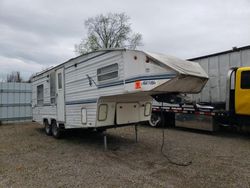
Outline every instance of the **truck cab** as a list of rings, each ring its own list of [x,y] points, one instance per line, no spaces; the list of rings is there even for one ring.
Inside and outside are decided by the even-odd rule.
[[[236,69],[235,84],[235,97],[234,95],[235,103],[235,113],[239,115],[250,115],[250,67],[241,67]]]

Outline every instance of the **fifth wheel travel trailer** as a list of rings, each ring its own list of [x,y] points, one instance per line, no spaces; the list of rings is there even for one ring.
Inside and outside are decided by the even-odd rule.
[[[33,120],[45,125],[46,134],[52,135],[56,138],[60,136],[62,130],[77,128],[89,128],[103,131],[109,128],[135,124],[149,120],[151,115],[152,97],[154,95],[170,93],[198,93],[201,91],[208,79],[207,75],[198,63],[182,60],[174,57],[158,54],[134,50],[118,49],[109,49],[88,53],[69,60],[55,67],[37,74],[32,79],[32,98]]]

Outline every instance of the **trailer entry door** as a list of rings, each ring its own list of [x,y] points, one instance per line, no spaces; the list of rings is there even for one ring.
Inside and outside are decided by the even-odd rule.
[[[63,68],[56,70],[56,96],[57,112],[57,121],[60,122],[65,122],[65,109],[64,92],[64,73]]]

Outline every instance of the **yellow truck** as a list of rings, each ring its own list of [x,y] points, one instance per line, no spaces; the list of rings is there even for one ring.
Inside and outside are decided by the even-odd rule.
[[[231,110],[233,115],[250,117],[250,67],[242,67],[238,68],[230,69],[229,73],[229,77],[231,82],[235,83],[234,88],[230,86],[232,84],[228,84],[229,89],[231,93],[229,95],[228,106],[229,104],[228,110]],[[232,81],[232,75],[236,73],[235,80]],[[231,97],[232,99],[229,98]]]

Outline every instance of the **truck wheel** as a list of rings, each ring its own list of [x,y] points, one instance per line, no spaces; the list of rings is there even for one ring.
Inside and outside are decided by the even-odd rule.
[[[45,120],[43,124],[44,124],[44,127],[46,135],[51,136],[52,134],[52,127],[53,126],[49,125],[48,121]]]
[[[149,121],[150,126],[155,127],[159,126],[161,123],[161,119],[160,114],[154,113],[153,112]]]
[[[61,136],[62,132],[60,128],[58,127],[56,122],[54,120],[52,123],[52,133],[53,137],[59,139]]]

